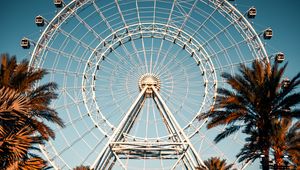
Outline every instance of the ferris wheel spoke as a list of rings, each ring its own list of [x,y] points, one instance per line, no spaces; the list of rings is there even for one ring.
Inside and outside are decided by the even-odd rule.
[[[83,19],[76,13],[74,13],[75,18],[79,21],[79,23],[83,25],[86,29],[87,31],[92,33],[96,38],[98,40],[100,41],[98,42],[101,42],[103,38],[87,23],[86,23],[84,19]]]
[[[58,26],[58,31],[63,35],[69,40],[73,40],[71,41],[76,42],[77,45],[79,45],[87,50],[91,51],[91,52],[96,49],[91,48],[89,44],[86,43],[78,38],[75,37],[72,33],[72,32],[70,33],[59,27]]]
[[[164,74],[165,71],[174,69],[174,67],[175,69],[177,65],[184,62],[188,60],[189,56],[181,57],[183,58],[178,61],[176,61],[176,57],[178,54],[178,52],[175,56],[166,63],[165,64],[162,68],[160,68],[157,74],[160,75],[160,74]]]
[[[70,120],[66,122],[65,123],[66,129],[67,127],[72,125],[72,123],[80,121],[86,116],[88,116],[88,114],[86,114],[82,116],[79,116]]]
[[[101,18],[104,22],[107,27],[110,31],[112,34],[114,31],[107,19],[103,14],[100,9],[99,6],[94,2],[96,1],[92,1],[93,6],[98,14],[99,14]]]
[[[120,90],[119,93],[113,93],[112,96],[115,96],[113,95],[118,96],[118,98],[112,97],[114,99],[112,100],[116,102],[115,103],[118,103],[125,100],[125,102],[127,98],[127,94],[122,93],[123,91],[124,90]],[[125,112],[124,109],[123,112]],[[118,106],[117,104],[115,105]]]
[[[210,39],[206,40],[208,41],[203,42],[201,46],[204,47],[211,41],[213,40],[223,33],[226,32],[227,29],[231,27],[239,21],[236,20],[232,20],[234,21],[231,21],[228,25],[223,27],[224,28],[220,28],[221,30],[219,32],[215,33],[214,34],[211,38],[210,36]]]
[[[181,51],[181,49],[177,49],[177,50],[174,54],[169,56],[170,51],[171,53],[171,49],[170,47],[163,57],[162,62],[161,60],[160,65],[158,65],[156,69],[157,71],[154,72],[159,75],[161,75],[159,74],[166,70],[167,69],[170,63],[171,64],[173,62]],[[167,57],[168,57],[172,58],[168,60],[166,64],[165,61]]]
[[[132,53],[130,53],[127,46],[125,45],[127,44],[121,43],[121,45],[120,45],[123,50],[124,51],[126,55],[123,57],[122,57],[123,56],[119,54],[117,55],[121,57],[123,58],[125,59],[124,60],[125,61],[127,61],[126,58],[125,58],[124,57],[127,56],[125,57],[129,57],[128,58],[130,62],[129,62],[132,66],[133,67],[141,66],[143,63],[140,58],[138,54],[138,50],[136,49],[135,44],[131,41],[130,40],[132,47],[136,50]],[[137,60],[136,62],[132,56],[134,54],[138,56],[137,59]],[[128,36],[131,37],[131,36],[132,35]]]
[[[146,72],[149,72],[147,60],[145,46],[144,39],[143,38],[141,39],[142,41],[141,45],[142,43],[142,49],[144,57],[145,66]],[[142,34],[144,33],[141,33],[141,36],[144,36]]]
[[[149,124],[149,116],[150,112],[149,114],[150,106],[150,104],[151,103],[147,102],[146,111],[146,125],[145,136],[146,140],[148,138]]]
[[[124,64],[123,63],[124,67],[126,66],[130,67],[128,69],[131,67],[136,67],[137,65],[134,61],[133,59],[132,61],[132,54],[129,54],[129,53],[125,56],[127,57],[129,58],[129,63],[127,59],[128,58],[124,58],[126,57],[122,55],[118,52],[114,51],[114,52],[118,57],[122,59],[122,62],[126,63],[126,65]],[[123,48],[126,48],[126,47],[122,45]],[[125,50],[128,51],[127,49]]]
[[[87,113],[88,114],[82,114],[80,115],[81,119],[82,120],[86,118],[88,116],[89,117],[91,116]],[[84,121],[81,121],[82,124],[83,122],[84,127],[88,129],[89,128],[89,124],[87,124],[91,122],[86,123],[88,122]],[[98,136],[95,134],[96,133],[92,131],[90,134],[97,140],[99,140]],[[78,105],[77,108],[78,112],[81,112],[79,108],[78,109]],[[74,123],[77,121],[72,121],[74,125]]]
[[[118,63],[114,60],[110,59],[108,56],[103,62],[107,62],[107,63],[111,65],[109,66],[113,66],[113,68],[107,67],[107,69],[112,69],[117,70],[115,69],[120,69],[125,72],[128,72],[130,68],[131,67],[127,68],[125,66],[127,65],[123,64],[127,62],[123,61],[125,62],[122,64]],[[103,67],[105,67],[104,65]]]
[[[83,102],[85,100],[80,100],[78,101],[77,101],[74,103],[75,102],[71,103],[73,102],[64,103],[60,105],[55,106],[55,109],[59,110],[65,108],[66,108],[75,104],[79,104]]]
[[[156,125],[158,123],[156,122],[157,120],[155,112],[155,108],[153,105],[152,110],[153,115],[152,113],[153,119],[155,122]],[[155,128],[156,137],[159,138],[160,137],[158,127],[156,126],[154,126]]]
[[[47,46],[46,45],[45,49],[54,53],[58,56],[62,55],[66,57],[73,58],[78,58],[80,62],[87,62],[87,61],[86,59],[75,56],[73,54],[69,54],[69,53],[62,51],[58,51],[60,50]]]
[[[195,0],[191,7],[190,8],[189,12],[186,14],[184,14],[185,17],[183,22],[182,23],[181,27],[180,25],[180,30],[184,30],[184,28],[186,25],[186,24],[190,17],[197,4],[199,0]],[[180,5],[178,6],[182,8]],[[184,11],[183,8],[182,10]]]
[[[127,64],[129,65],[124,65],[123,63],[124,67],[127,66],[131,67],[135,67],[139,64],[135,63],[135,62],[132,58],[132,54],[129,53],[126,46],[122,43],[121,46],[124,51],[126,54],[126,56],[121,55],[120,53],[115,50],[112,51],[113,53],[114,54],[120,58],[122,62],[125,62]],[[127,58],[124,57],[128,57],[129,59],[129,63],[127,59]],[[118,64],[120,64],[119,62]],[[137,51],[136,52],[137,54]]]
[[[220,53],[221,54],[226,54],[228,50],[235,48],[244,43],[247,41],[248,41],[253,38],[252,36],[252,38],[244,39],[238,42],[232,43],[230,46],[222,48],[222,49],[210,55],[209,54],[209,58],[211,58],[218,57]]]
[[[153,5],[153,18],[152,22],[155,23],[156,23],[156,2],[157,4],[156,0],[154,0]]]
[[[145,60],[143,63],[141,56],[140,58],[139,52],[134,42],[132,41],[131,40],[131,44],[134,50],[139,62],[139,65],[144,67],[145,69],[144,73],[145,72],[147,72],[146,67],[147,64]]]
[[[89,158],[93,153],[94,155],[95,150],[96,151],[100,149],[97,149],[100,145],[101,144],[108,138],[104,136],[100,139],[96,140],[97,142],[95,145],[90,151],[85,158],[85,160],[84,158],[81,162],[81,165],[83,165]],[[92,163],[91,161],[90,164]]]
[[[193,38],[198,32],[200,32],[201,29],[206,25],[208,21],[212,19],[213,15],[219,10],[219,6],[217,6],[205,19],[194,32],[192,35]],[[200,8],[199,10],[201,10]]]
[[[172,16],[174,9],[174,8],[176,1],[173,1],[171,9],[169,13],[168,18],[166,24],[166,29],[167,29],[167,26],[168,28],[171,21]],[[155,70],[156,64],[157,66],[159,60],[160,54],[161,53],[164,42],[165,41],[161,41],[160,44],[157,56],[157,58],[153,67],[153,70]],[[170,47],[169,47],[167,51],[171,50],[170,49]],[[167,31],[167,30],[165,30],[166,33]]]
[[[95,127],[93,127],[87,130],[87,131],[82,134],[82,136],[81,136],[70,143],[68,141],[67,145],[68,143],[68,146],[64,148],[64,149],[59,152],[59,155],[63,154],[65,152],[69,149],[72,149],[72,145],[73,146],[77,143],[81,141],[83,137],[89,134]],[[80,154],[76,151],[73,149],[74,151],[75,154],[76,152],[76,156],[81,157],[79,158],[83,159],[81,154]]]
[[[129,51],[126,46],[122,44],[123,45],[121,45],[126,54],[126,55],[129,59],[131,62],[134,68],[135,67],[141,66],[141,61],[139,59],[135,60],[134,61],[133,55],[136,55],[136,51],[132,53],[129,53]]]
[[[239,67],[241,64],[249,64],[253,62],[256,58],[255,58],[248,60],[239,62],[237,63],[232,63],[228,65],[225,65],[221,67],[215,68],[215,70],[223,70],[227,68]]]
[[[66,70],[61,69],[59,68],[60,69],[52,68],[48,68],[47,71],[53,73],[64,75],[65,77],[72,76],[72,77],[79,76],[83,76],[83,73],[79,73],[75,71],[71,71],[66,69]]]
[[[174,8],[176,4],[177,1],[173,1],[171,9],[169,13],[169,15],[167,21],[166,26],[169,26],[169,24],[171,21],[171,19],[173,14]]]
[[[115,3],[118,10],[119,16],[120,16],[123,23],[126,28],[127,26],[127,24],[122,13],[119,3],[117,0],[115,0]]]
[[[119,16],[120,16],[125,28],[128,30],[128,26],[125,20],[123,15],[119,4],[117,0],[115,0],[115,3],[118,10]],[[132,41],[131,40],[131,44],[134,50],[138,56],[138,60],[140,65],[143,65],[143,63],[140,58],[139,53],[136,51],[138,51],[134,42]],[[132,39],[132,38],[130,35],[131,39]]]
[[[145,39],[141,38],[142,42],[142,50],[144,55],[144,59],[146,72],[150,72],[152,71],[149,71],[148,66],[146,55],[145,45],[144,40]],[[139,8],[138,1],[136,0],[135,5],[136,5],[136,9],[137,17],[139,25],[141,25],[140,12]],[[141,37],[143,37],[143,33],[141,31]]]
[[[63,167],[71,168],[71,166],[59,155],[57,150],[54,146],[50,140],[49,144],[51,147],[51,148],[55,154],[51,159],[51,160],[55,160],[53,159],[57,158],[62,162],[64,163]]]
[[[243,41],[245,43],[249,42],[250,41],[256,37],[256,35],[255,35],[251,37],[245,38],[239,42],[236,40],[235,39],[231,34],[225,34],[226,38],[229,40],[230,44],[235,45],[235,46],[240,52],[240,46],[244,44],[243,43],[239,43]],[[238,52],[240,53],[238,55],[243,57],[239,57],[239,58],[243,58],[243,60],[245,60],[243,56],[242,53]],[[227,60],[231,60],[230,56],[226,55],[227,56]],[[234,48],[230,48],[231,50]]]
[[[59,58],[60,59],[58,52],[57,54],[56,52],[54,61],[53,64],[54,62],[53,67],[55,67],[56,68],[59,62]],[[65,39],[59,49],[56,50],[60,51],[64,51],[63,50],[68,43],[69,40],[67,39]]]
[[[153,66],[152,72],[155,72],[156,70],[156,66],[157,68],[158,64],[163,62],[163,60],[160,60],[160,57],[162,53],[162,46],[164,45],[164,41],[160,41],[160,45],[159,49],[157,53],[157,56],[155,62]],[[164,59],[166,54],[167,55],[168,54],[169,54],[170,51],[172,46],[169,46],[167,50],[165,55],[164,54]]]

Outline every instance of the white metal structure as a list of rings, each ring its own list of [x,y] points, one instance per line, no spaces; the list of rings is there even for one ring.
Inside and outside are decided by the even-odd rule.
[[[141,91],[137,98],[124,117],[117,128],[114,132],[109,141],[105,146],[99,156],[96,160],[92,168],[97,169],[110,169],[111,166],[115,164],[115,161],[129,157],[133,159],[175,159],[177,160],[171,169],[175,169],[181,160],[186,169],[195,169],[203,164],[195,149],[191,143],[188,137],[187,137],[160,95],[158,91],[159,89],[159,82],[157,76],[146,74],[140,78],[140,82]],[[149,140],[140,141],[132,140],[134,141],[127,140],[126,136],[130,131],[136,120],[147,98],[153,98],[158,109],[165,122],[167,130],[168,128],[169,135],[168,139],[163,141],[147,141]],[[123,169],[127,169],[127,167],[120,161]]]
[[[81,164],[90,165],[97,169],[193,169],[202,164],[202,160],[215,156],[226,158],[229,163],[234,162],[234,168],[242,168],[246,164],[237,162],[235,156],[243,144],[243,138],[240,133],[227,139],[217,145],[212,140],[222,129],[207,130],[205,126],[206,120],[198,120],[197,116],[209,110],[214,103],[217,87],[226,86],[219,74],[226,72],[235,73],[241,63],[250,63],[256,58],[264,58],[268,56],[260,39],[263,33],[257,34],[246,17],[248,11],[241,13],[228,0],[176,0],[172,1],[156,0],[74,0],[63,2],[59,11],[51,21],[45,21],[44,31],[35,45],[30,62],[33,67],[47,69],[49,73],[43,81],[56,81],[59,85],[59,98],[52,104],[66,123],[66,128],[53,127],[56,131],[57,137],[41,147],[44,154],[55,169],[71,169]]]

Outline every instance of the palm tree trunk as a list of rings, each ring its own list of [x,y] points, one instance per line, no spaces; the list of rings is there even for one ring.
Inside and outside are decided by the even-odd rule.
[[[269,170],[269,148],[267,148],[263,150],[263,153],[264,157],[262,157],[262,169],[265,170]]]

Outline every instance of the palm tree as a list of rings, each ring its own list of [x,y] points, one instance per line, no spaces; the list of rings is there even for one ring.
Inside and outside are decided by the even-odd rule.
[[[243,133],[247,134],[249,136],[246,140],[246,144],[238,155],[240,157],[239,161],[253,161],[262,156],[262,164],[263,170],[269,170],[269,155],[271,144],[271,129],[272,121],[281,117],[298,117],[299,119],[300,110],[294,107],[300,103],[300,93],[294,91],[300,83],[300,72],[290,81],[285,83],[283,88],[282,80],[283,74],[286,68],[287,64],[280,68],[276,62],[273,66],[266,60],[256,60],[252,62],[252,67],[248,67],[242,64],[239,70],[240,74],[232,75],[227,73],[223,73],[222,76],[230,86],[230,89],[218,88],[218,93],[215,104],[211,111],[203,114],[200,118],[210,117],[207,127],[212,128],[221,125],[225,125],[226,127],[224,131],[217,135],[214,142],[218,142],[241,129]],[[293,108],[290,110],[284,108],[286,108]]]
[[[211,170],[230,170],[232,168],[233,164],[231,164],[227,165],[226,160],[226,159],[221,160],[219,157],[211,157],[213,158],[209,158],[209,159],[204,161],[204,163],[206,167],[199,167],[195,169],[200,170],[208,170],[206,169]]]
[[[15,57],[10,57],[3,53],[0,69],[0,147],[1,157],[0,168],[5,169],[9,168],[14,169],[25,169],[34,169],[38,167],[46,167],[46,162],[36,155],[30,153],[29,150],[39,150],[33,145],[42,144],[44,140],[55,139],[55,132],[48,126],[44,123],[47,121],[57,124],[62,127],[64,126],[63,122],[59,117],[56,111],[49,107],[52,100],[57,98],[57,94],[55,92],[57,85],[52,82],[45,84],[36,87],[36,82],[43,78],[47,71],[40,69],[36,70],[28,66],[29,62],[25,60],[18,64]]]

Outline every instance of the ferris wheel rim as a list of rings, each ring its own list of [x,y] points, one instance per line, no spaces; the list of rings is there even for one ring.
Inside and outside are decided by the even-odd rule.
[[[196,54],[192,56],[195,60],[195,64],[197,60],[198,61],[202,60],[195,52],[199,50],[204,59],[209,62],[209,69],[214,71],[214,67],[211,61],[207,56],[208,56],[207,52],[201,47],[200,43],[183,30],[178,30],[180,29],[170,25],[166,25],[163,23],[145,23],[138,23],[131,25],[129,25],[125,28],[121,28],[115,31],[103,39],[99,44],[93,51],[88,59],[87,63],[93,63],[90,58],[97,57],[97,49],[106,42],[112,37],[123,30],[130,30],[131,27],[135,28],[135,27],[143,25],[147,25],[148,27],[161,26],[167,28],[171,28],[181,33],[181,36],[188,35],[184,37],[190,37],[190,41],[197,45],[194,47],[199,47],[196,49],[191,48],[193,47],[189,47],[189,44],[184,44],[179,38],[175,40],[181,41],[180,47],[183,47],[183,43],[186,47],[191,49],[191,53],[195,53]],[[129,31],[126,35],[118,39],[111,45],[106,44],[107,48],[105,52],[101,52],[99,61],[101,62],[102,58],[107,56],[112,52],[111,50],[108,54],[104,54],[113,47],[113,45],[117,44],[127,37],[131,37],[132,41],[136,40],[133,38],[134,34],[139,35],[142,31],[143,35],[144,33],[143,37],[137,37],[137,39],[146,37],[147,31],[141,29],[133,34]],[[202,104],[199,109],[199,110],[190,121],[190,122],[185,125],[183,129],[187,130],[191,125],[194,121],[198,121],[197,117],[201,114],[201,110],[203,107],[206,100],[207,95],[205,95]],[[164,37],[171,36],[170,32],[172,31],[167,31],[163,33],[159,32],[156,30],[147,30],[152,34],[159,34],[163,36],[159,37],[150,37],[153,38],[165,38],[165,40],[170,41],[172,40]],[[213,86],[217,87],[216,72],[212,72],[214,80],[208,81],[207,74],[203,75],[206,82],[210,82],[213,83]],[[108,126],[115,130],[116,127],[107,121],[103,115],[100,109],[96,109],[100,111],[96,114],[100,114],[104,121],[97,121],[99,122],[108,123]],[[91,64],[86,64],[83,75],[95,75],[96,69],[91,73],[86,73],[86,70],[91,68]],[[86,84],[86,78],[82,78],[82,87],[89,87]],[[188,135],[191,137],[203,126],[199,126],[192,134]],[[105,135],[111,136],[108,133],[101,129],[101,132]],[[90,89],[93,96],[95,98],[95,90]],[[87,89],[81,92],[85,98],[87,98],[85,94]],[[200,70],[202,73],[205,69],[202,65]],[[92,80],[90,87],[91,86],[93,85],[95,80]],[[205,92],[207,92],[207,86],[205,86]],[[91,117],[95,124],[97,124],[95,120]],[[99,108],[96,101],[96,108]],[[87,111],[90,108],[86,105]],[[100,66],[97,61],[97,66]],[[87,99],[84,99],[87,104]],[[122,42],[123,44],[128,42]],[[176,44],[178,42],[172,42]],[[216,92],[216,87],[214,91]]]

